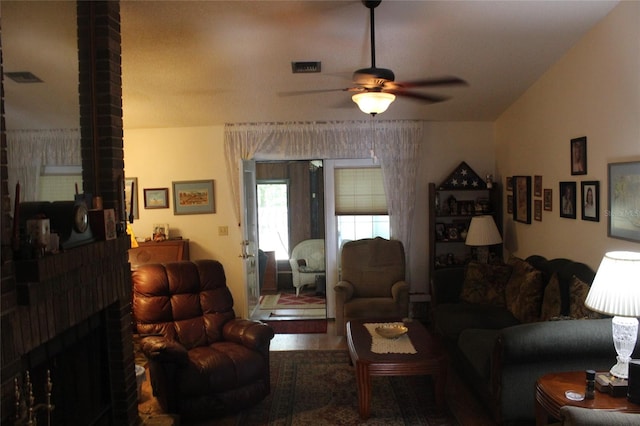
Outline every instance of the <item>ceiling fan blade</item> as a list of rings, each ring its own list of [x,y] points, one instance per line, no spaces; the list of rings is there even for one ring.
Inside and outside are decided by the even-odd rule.
[[[432,95],[421,93],[407,91],[401,90],[384,90],[384,92],[393,94],[399,96],[406,97],[430,103],[436,103],[445,101],[451,98],[447,96]]]
[[[412,81],[402,82],[390,82],[388,86],[395,87],[404,88],[427,87],[443,86],[454,85],[461,85],[468,86],[468,83],[464,80],[457,77],[441,77],[437,78],[432,78]]]
[[[344,89],[323,89],[311,90],[293,91],[277,92],[278,97],[285,97],[303,95],[311,94],[324,93],[343,91],[349,90],[350,89],[346,89],[342,88]]]

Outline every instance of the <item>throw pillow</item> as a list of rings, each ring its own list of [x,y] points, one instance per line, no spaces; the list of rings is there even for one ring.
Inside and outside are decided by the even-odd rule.
[[[513,267],[511,276],[506,286],[505,292],[506,304],[507,309],[522,323],[534,322],[539,320],[543,295],[543,274],[527,262],[519,258],[512,256],[507,263]]]
[[[465,272],[465,276],[460,296],[460,299],[469,303],[486,304],[496,306],[505,306],[505,287],[511,273],[511,268],[506,265],[495,265],[472,262],[467,265]]]
[[[602,318],[602,315],[593,311],[586,307],[584,303],[590,289],[590,286],[574,275],[571,280],[569,291],[570,291],[570,316],[577,319],[586,318]]]
[[[559,282],[557,273],[554,273],[549,281],[544,291],[541,312],[541,321],[547,321],[561,316],[561,298]]]

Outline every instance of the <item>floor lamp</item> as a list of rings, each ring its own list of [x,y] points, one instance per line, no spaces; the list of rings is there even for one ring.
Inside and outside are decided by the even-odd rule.
[[[637,318],[640,314],[640,253],[624,251],[606,252],[599,267],[585,302],[585,306],[595,311],[608,315],[613,315],[612,326],[613,340],[617,355],[617,363],[611,368],[610,373],[615,377],[627,379],[628,373],[629,361],[637,340],[638,324]]]
[[[492,216],[488,215],[484,215],[480,216],[474,216],[470,223],[466,239],[465,244],[469,246],[473,246],[477,247],[477,255],[479,263],[488,263],[489,253],[489,246],[502,243],[502,239],[495,222]]]

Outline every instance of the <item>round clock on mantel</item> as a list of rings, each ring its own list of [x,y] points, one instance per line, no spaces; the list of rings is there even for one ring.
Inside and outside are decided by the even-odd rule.
[[[89,224],[88,210],[85,203],[81,202],[74,205],[73,214],[73,226],[76,232],[81,234],[87,231]]]

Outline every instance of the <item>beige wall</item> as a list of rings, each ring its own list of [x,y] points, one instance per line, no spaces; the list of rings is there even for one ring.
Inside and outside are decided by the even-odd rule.
[[[127,177],[138,177],[138,190],[140,218],[132,225],[136,237],[150,237],[154,223],[169,223],[170,237],[180,236],[190,240],[190,253],[192,259],[212,258],[220,261],[225,267],[228,284],[232,291],[238,315],[246,311],[245,294],[241,264],[238,256],[240,252],[241,233],[233,213],[223,150],[223,126],[187,128],[125,130],[124,139],[125,161],[125,173]],[[144,209],[143,188],[169,188],[170,197],[173,196],[172,181],[214,179],[216,214],[173,215],[173,199],[168,209]],[[229,236],[218,236],[219,226],[228,226]]]
[[[604,252],[616,249],[640,251],[640,244],[607,237],[607,163],[640,160],[640,24],[640,2],[623,2],[596,26],[496,121],[496,165],[503,182],[506,175],[543,175],[543,188],[553,189],[553,212],[543,211],[542,222],[532,221],[531,225],[505,220],[505,248],[522,258],[535,253],[550,257],[567,257],[584,262],[597,269]],[[582,180],[600,180],[600,222],[582,221],[579,208],[576,220],[560,218],[558,187],[560,181],[576,181],[579,189]],[[587,136],[588,175],[572,176],[570,172],[570,138]]]

